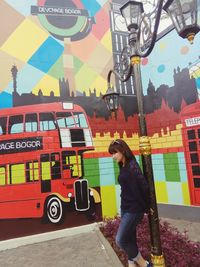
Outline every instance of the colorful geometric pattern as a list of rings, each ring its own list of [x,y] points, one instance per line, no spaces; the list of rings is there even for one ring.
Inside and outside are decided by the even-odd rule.
[[[177,205],[190,205],[190,201],[186,170],[185,163],[184,154],[182,151],[177,153],[159,154],[152,154],[152,160],[157,201],[159,203],[163,203]],[[100,187],[102,204],[102,213],[104,217],[111,217],[116,215],[120,213],[120,187],[117,181],[117,178],[119,170],[117,164],[113,161],[112,157],[105,157],[99,158],[84,159],[85,178],[87,178],[90,186]],[[141,160],[139,156],[136,156],[137,161],[141,164]]]
[[[64,50],[63,46],[56,42],[54,38],[50,37],[48,37],[45,41],[40,47],[32,56],[27,63],[42,71],[46,73],[52,66],[57,60],[63,51]]]
[[[27,1],[23,0],[18,1],[10,0],[1,0],[0,18],[1,25],[6,25],[5,30],[1,32],[0,41],[0,55],[1,61],[5,67],[1,71],[0,91],[13,92],[12,77],[10,71],[11,67],[15,64],[18,69],[18,73],[17,80],[18,84],[17,88],[19,93],[28,93],[32,92],[36,95],[41,88],[44,95],[49,95],[50,91],[54,91],[54,95],[59,95],[59,84],[58,80],[67,74],[63,72],[65,52],[67,56],[69,52],[64,50],[65,45],[64,42],[57,39],[52,36],[45,30],[36,16],[31,15],[31,6],[36,6],[38,2],[34,0]],[[78,8],[87,9],[91,17],[94,17],[96,23],[92,25],[91,32],[84,38],[79,41],[71,42],[69,46],[70,47],[70,55],[72,59],[73,73],[64,78],[74,79],[75,83],[73,91],[85,92],[88,93],[90,89],[96,88],[97,95],[106,90],[106,72],[112,65],[112,50],[110,28],[107,0],[96,0],[92,1],[86,0],[73,0]],[[87,72],[87,79],[85,78]]]

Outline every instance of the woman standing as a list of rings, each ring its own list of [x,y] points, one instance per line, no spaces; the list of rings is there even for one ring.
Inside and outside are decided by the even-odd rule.
[[[146,261],[142,256],[138,249],[136,235],[136,227],[141,221],[144,215],[144,213],[148,211],[149,201],[149,193],[148,184],[131,150],[127,144],[122,139],[117,139],[110,144],[109,149],[109,153],[113,155],[113,159],[117,161],[120,169],[120,172],[118,177],[118,181],[121,187],[121,221],[116,237],[116,243],[119,247],[125,251],[128,256],[129,267],[135,267],[139,265],[141,267],[152,267],[152,264]]]

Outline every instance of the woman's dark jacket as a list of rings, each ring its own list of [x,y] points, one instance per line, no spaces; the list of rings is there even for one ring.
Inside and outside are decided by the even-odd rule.
[[[140,167],[135,159],[133,159],[123,167],[120,168],[120,172],[119,174],[118,181],[121,187],[121,209],[124,211],[134,213],[143,212],[147,212],[149,208],[149,189],[147,181],[142,172],[140,168]]]

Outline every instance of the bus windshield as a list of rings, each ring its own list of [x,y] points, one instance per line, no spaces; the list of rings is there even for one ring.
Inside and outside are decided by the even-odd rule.
[[[82,128],[88,128],[87,122],[85,116],[82,112],[75,112],[73,113],[74,115],[75,122],[77,127]]]
[[[75,113],[67,112],[57,112],[56,115],[57,121],[59,128],[88,128],[88,125],[85,116],[82,112],[73,112]]]

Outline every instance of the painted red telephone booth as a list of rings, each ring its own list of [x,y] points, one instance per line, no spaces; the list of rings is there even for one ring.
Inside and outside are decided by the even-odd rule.
[[[188,178],[190,194],[191,202],[192,205],[200,205],[200,101],[197,102],[188,106],[182,110],[181,115],[181,119],[183,127],[182,129],[183,141],[186,163]]]

